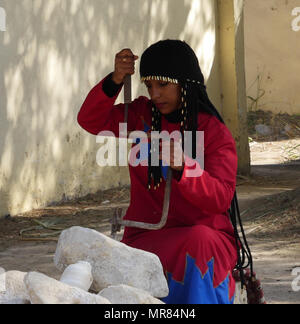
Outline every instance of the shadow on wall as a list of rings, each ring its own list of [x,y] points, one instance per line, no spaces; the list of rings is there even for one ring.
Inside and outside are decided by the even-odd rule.
[[[113,69],[114,54],[124,47],[132,47],[139,55],[150,44],[164,38],[179,38],[185,40],[200,53],[200,63],[205,64],[205,74],[208,78],[214,59],[215,32],[214,21],[214,4],[209,0],[199,3],[199,1],[161,0],[132,1],[128,0],[74,0],[70,1],[58,0],[47,1],[43,0],[5,0],[0,3],[7,13],[7,31],[0,34],[0,215],[8,213],[14,214],[41,207],[64,198],[74,198],[99,190],[126,184],[129,180],[124,178],[124,172],[118,167],[107,169],[98,167],[95,160],[97,150],[96,139],[80,129],[77,123],[77,113],[89,90],[103,77]],[[137,75],[134,94],[142,91]],[[206,30],[209,36],[202,35],[201,30]],[[210,50],[209,57],[204,45]]]

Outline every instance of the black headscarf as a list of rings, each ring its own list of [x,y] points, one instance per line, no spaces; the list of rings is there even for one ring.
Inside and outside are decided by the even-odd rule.
[[[192,48],[185,42],[178,40],[164,40],[156,43],[149,47],[143,54],[141,58],[140,71],[142,81],[153,79],[165,80],[166,79],[173,83],[179,83],[183,89],[187,88],[192,92],[191,95],[197,98],[199,109],[215,116],[223,123],[225,123],[217,110],[209,99],[206,91],[206,87],[204,83],[204,77],[200,68],[198,59]],[[186,96],[188,100],[190,96]]]

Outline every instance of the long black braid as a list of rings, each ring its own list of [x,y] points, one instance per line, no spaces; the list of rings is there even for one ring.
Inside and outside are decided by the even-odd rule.
[[[184,137],[184,131],[192,131],[192,158],[196,160],[196,133],[198,129],[198,114],[201,110],[216,117],[221,123],[226,124],[217,110],[211,102],[207,94],[206,87],[203,82],[188,80],[170,80],[177,82],[181,85],[182,101],[182,105],[179,112],[180,118],[180,131],[183,139]],[[242,222],[239,209],[236,191],[230,207],[228,211],[234,230],[237,250],[237,263],[236,268],[240,273],[242,288],[245,286],[244,270],[250,266],[251,276],[254,277],[253,266],[253,261],[250,249],[247,241]],[[163,180],[161,166],[161,160],[160,162],[160,166],[152,166],[151,163],[151,153],[149,154],[148,183],[148,187],[150,191],[152,184],[155,190],[159,187]],[[161,132],[161,115],[157,108],[153,104],[152,111],[152,131],[156,131]],[[184,151],[184,141],[182,141],[182,147]],[[242,240],[240,236],[239,228],[242,235]],[[159,77],[154,77],[154,79],[159,79]]]

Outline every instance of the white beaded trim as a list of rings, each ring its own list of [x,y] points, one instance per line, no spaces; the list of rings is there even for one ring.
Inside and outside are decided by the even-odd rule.
[[[154,80],[158,81],[162,81],[177,84],[179,84],[179,81],[177,79],[173,79],[168,77],[158,76],[146,76],[148,77],[143,77],[141,78],[141,82],[144,83],[146,81]],[[204,85],[199,81],[187,79],[188,82],[196,83],[200,85]]]
[[[148,77],[143,77],[141,78],[141,82],[144,83],[145,81],[149,81],[151,80],[167,82],[175,84],[177,84],[180,82],[176,79],[173,79],[168,77],[156,76],[146,76]]]

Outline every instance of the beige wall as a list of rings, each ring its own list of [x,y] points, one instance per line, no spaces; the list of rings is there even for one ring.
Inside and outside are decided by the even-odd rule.
[[[300,61],[299,57],[300,49],[300,32],[298,27],[295,32],[292,26],[300,26],[300,8],[296,17],[291,15],[294,8],[300,7],[300,0],[245,0],[245,37],[246,59],[247,91],[247,95],[255,99],[262,97],[258,101],[257,109],[278,113],[300,114]],[[252,101],[248,98],[248,107],[250,108]],[[257,108],[254,104],[253,109]]]
[[[73,198],[103,189],[129,184],[128,168],[99,168],[96,163],[96,153],[99,147],[94,136],[88,134],[79,128],[76,122],[77,113],[89,90],[104,76],[112,70],[114,53],[125,47],[131,47],[139,56],[148,45],[161,39],[174,38],[185,40],[196,50],[208,84],[208,91],[215,105],[220,109],[219,61],[216,38],[216,2],[211,0],[97,0],[1,0],[0,5],[6,12],[6,32],[0,32],[0,216],[9,213],[13,215],[66,198]],[[137,76],[134,79],[134,95],[145,94]]]

